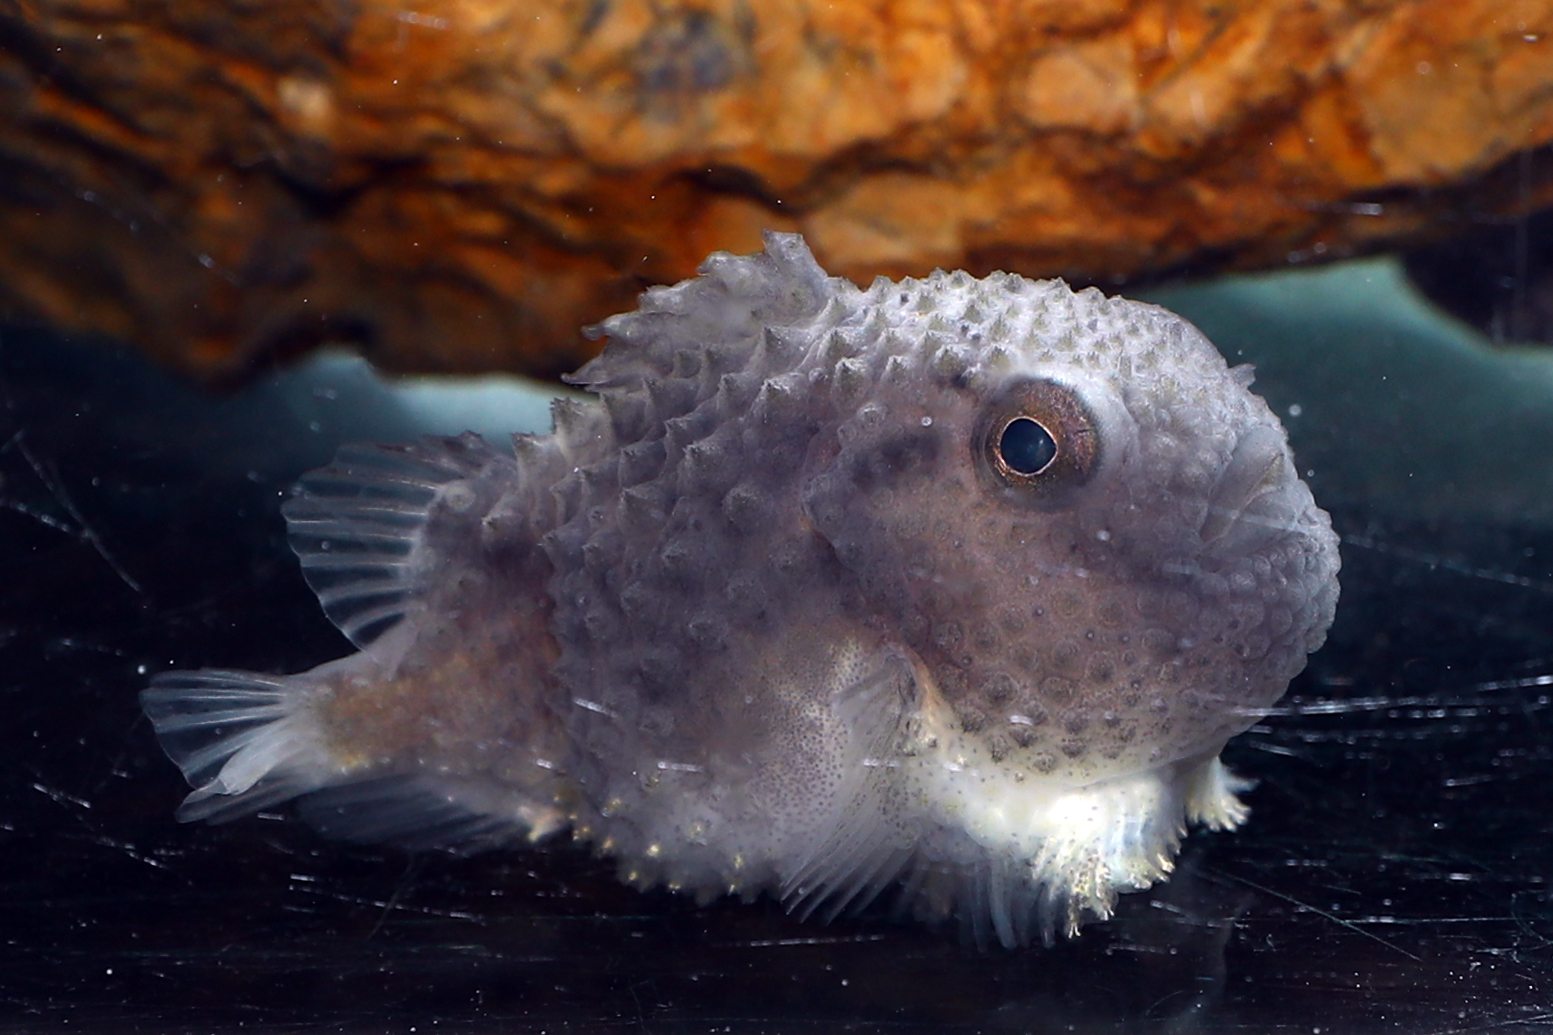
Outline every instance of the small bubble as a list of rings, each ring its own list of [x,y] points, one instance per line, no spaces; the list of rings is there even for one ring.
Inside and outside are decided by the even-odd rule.
[[[1290,417],[1297,417],[1301,416],[1303,412],[1303,408],[1301,404],[1296,403],[1289,406],[1287,412]]]

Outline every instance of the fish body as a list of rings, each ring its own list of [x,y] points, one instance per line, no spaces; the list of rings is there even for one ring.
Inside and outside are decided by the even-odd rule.
[[[860,288],[823,273],[797,235],[768,234],[763,254],[709,257],[696,279],[646,292],[638,309],[600,324],[607,348],[573,377],[596,401],[556,403],[552,435],[516,437],[511,453],[472,436],[347,450],[306,479],[284,509],[305,576],[359,653],[289,677],[211,670],[160,675],[142,697],[164,746],[194,786],[180,818],[226,820],[293,797],[323,830],[356,838],[470,850],[569,832],[618,860],[624,879],[711,896],[772,891],[797,910],[830,916],[898,886],[901,908],[927,918],[956,914],[974,939],[1018,946],[1108,915],[1117,894],[1163,878],[1189,823],[1233,829],[1247,814],[1218,752],[1274,702],[1324,638],[1337,602],[1337,538],[1299,478],[1279,421],[1194,327],[1160,308],[1012,275],[947,273]]]

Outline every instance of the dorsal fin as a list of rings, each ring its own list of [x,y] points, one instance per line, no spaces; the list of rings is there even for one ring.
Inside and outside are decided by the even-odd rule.
[[[459,495],[458,485],[480,475],[494,465],[517,466],[513,457],[496,452],[478,434],[468,433],[457,437],[431,438],[400,445],[354,444],[343,447],[329,466],[305,475],[284,508],[292,548],[299,557],[304,575],[328,616],[357,647],[364,647],[398,622],[422,591],[428,572],[422,553],[429,516],[438,501]]]
[[[700,380],[686,365],[710,344],[717,344],[716,374],[744,368],[750,362],[765,329],[794,327],[792,334],[778,350],[788,363],[809,344],[809,326],[839,294],[849,299],[859,294],[849,282],[829,277],[817,263],[800,234],[764,232],[764,251],[751,255],[713,254],[699,266],[699,276],[671,286],[653,287],[643,294],[635,311],[615,315],[583,331],[590,337],[611,339],[601,354],[564,380],[603,395],[621,392],[636,394],[650,381]],[[763,362],[761,373],[778,373],[785,365],[769,369]]]

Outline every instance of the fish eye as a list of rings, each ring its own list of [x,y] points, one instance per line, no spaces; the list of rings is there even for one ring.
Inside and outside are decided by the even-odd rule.
[[[1071,491],[1086,483],[1099,466],[1101,444],[1095,420],[1074,389],[1053,381],[1033,379],[1020,381],[1000,392],[986,405],[974,446],[980,471],[1000,488],[1042,505],[1061,505]]]
[[[1032,418],[1020,415],[1016,417],[1005,425],[999,437],[997,448],[997,460],[1015,474],[1028,477],[1040,474],[1055,461],[1057,454],[1057,445],[1049,430]]]

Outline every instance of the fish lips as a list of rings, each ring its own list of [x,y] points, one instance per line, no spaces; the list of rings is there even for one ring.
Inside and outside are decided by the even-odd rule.
[[[1257,425],[1240,433],[1230,458],[1208,496],[1206,512],[1198,534],[1209,552],[1220,556],[1243,555],[1259,551],[1300,530],[1302,515],[1313,505],[1308,490],[1299,478],[1282,429],[1271,425]]]

